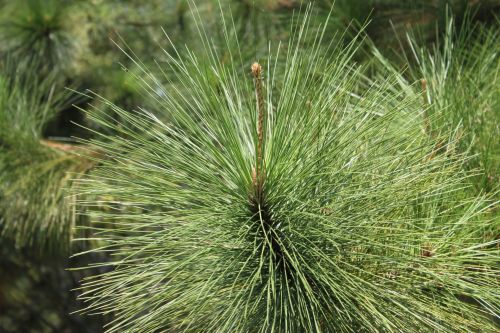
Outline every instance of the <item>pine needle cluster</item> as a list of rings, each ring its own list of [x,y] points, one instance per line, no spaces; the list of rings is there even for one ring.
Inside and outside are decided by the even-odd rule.
[[[467,152],[473,157],[463,166],[470,170],[481,170],[475,178],[476,189],[489,191],[493,193],[499,190],[500,143],[493,139],[500,136],[500,98],[497,90],[500,83],[499,39],[498,26],[488,27],[471,23],[469,17],[460,30],[449,14],[444,36],[435,43],[432,49],[420,46],[412,34],[407,35],[408,52],[401,52],[407,70],[403,71],[385,58],[380,52],[376,51],[375,54],[379,61],[389,72],[398,76],[399,88],[410,95],[422,95],[426,107],[423,122],[429,135],[435,135],[443,128],[449,131],[458,130],[460,138],[458,148],[463,152]],[[412,85],[416,81],[421,81],[422,85]],[[429,117],[435,118],[430,122]]]
[[[38,77],[36,70],[41,68],[40,65],[27,66],[8,60],[0,72],[0,235],[12,239],[18,247],[28,246],[38,249],[40,253],[67,254],[75,223],[77,219],[73,198],[69,191],[73,183],[72,179],[89,168],[90,162],[75,155],[74,151],[75,147],[69,144],[47,140],[43,134],[47,126],[71,100],[59,83],[55,71],[43,78]]]
[[[11,2],[2,6],[0,29],[0,55],[10,54],[29,63],[38,63],[42,66],[38,70],[46,66],[51,68],[66,69],[76,52],[76,46],[69,33],[70,15],[68,2],[59,0],[21,0]]]
[[[202,55],[175,49],[165,53],[167,61],[152,70],[142,66],[140,61],[130,57],[143,71],[138,75],[145,95],[162,108],[165,118],[146,110],[127,111],[96,95],[97,103],[106,105],[124,121],[119,124],[92,107],[86,112],[89,119],[119,135],[98,134],[92,142],[101,157],[89,178],[80,181],[82,202],[89,210],[95,240],[102,245],[93,251],[109,254],[114,260],[95,264],[107,268],[104,273],[84,279],[81,298],[89,304],[85,312],[113,314],[115,319],[107,326],[107,332],[419,332],[496,331],[496,326],[489,316],[498,316],[498,241],[483,242],[483,233],[492,223],[480,216],[488,207],[485,200],[464,194],[470,178],[462,169],[467,157],[454,149],[457,137],[445,129],[436,138],[425,134],[419,125],[425,106],[420,95],[409,95],[399,88],[397,74],[360,89],[363,69],[351,60],[360,42],[356,40],[346,46],[324,43],[323,29],[311,29],[305,14],[305,22],[297,27],[287,51],[277,50],[253,65],[239,59],[238,49],[232,51],[231,57],[222,59],[202,29],[199,42],[206,47]],[[227,45],[234,45],[226,33]],[[300,47],[307,39],[308,49]]]

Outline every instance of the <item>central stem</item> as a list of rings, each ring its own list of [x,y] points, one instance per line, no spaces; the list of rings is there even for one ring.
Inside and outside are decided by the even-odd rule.
[[[258,136],[256,152],[256,159],[255,174],[251,176],[253,176],[254,187],[258,201],[261,201],[263,192],[264,174],[263,152],[264,148],[264,122],[265,116],[264,99],[262,89],[262,69],[261,65],[256,62],[252,64],[251,68],[252,74],[254,77],[255,86],[257,103],[258,119],[257,124],[257,136]]]
[[[257,129],[256,156],[255,167],[252,168],[252,173],[253,187],[249,199],[249,207],[257,234],[260,236],[261,246],[265,249],[274,264],[274,270],[282,272],[288,271],[286,276],[291,277],[294,273],[294,268],[289,264],[284,251],[284,245],[285,237],[283,231],[279,229],[280,224],[276,220],[264,189],[264,184],[266,180],[266,173],[264,160],[266,139],[266,125],[267,117],[264,98],[262,76],[262,66],[256,62],[251,65],[251,70],[254,80],[257,105]]]

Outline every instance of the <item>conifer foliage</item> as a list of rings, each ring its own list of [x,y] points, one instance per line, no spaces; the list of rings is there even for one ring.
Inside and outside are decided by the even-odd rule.
[[[69,33],[69,22],[70,9],[67,1],[55,0],[20,0],[10,2],[2,6],[0,29],[0,55],[8,54],[50,67],[60,70],[65,69],[71,63],[72,57],[76,52],[76,46]]]
[[[72,153],[73,145],[46,139],[44,133],[47,127],[64,107],[71,103],[72,98],[67,96],[54,71],[42,78],[35,75],[42,66],[37,64],[22,66],[11,58],[0,70],[0,236],[12,239],[18,247],[38,248],[38,254],[45,252],[53,255],[68,254],[74,226],[77,220],[82,221],[76,215],[74,200],[69,191],[73,184],[72,179],[82,175],[91,165],[90,161],[79,157]]]
[[[177,51],[166,52],[166,61],[139,74],[145,96],[161,107],[164,118],[147,110],[126,111],[99,96],[95,97],[123,119],[120,123],[91,107],[86,115],[104,129],[91,143],[99,153],[91,177],[81,180],[81,196],[92,220],[93,239],[102,244],[95,251],[111,254],[112,261],[94,264],[109,267],[104,273],[83,280],[82,299],[87,302],[86,312],[112,314],[115,318],[107,327],[108,332],[370,332],[475,331],[494,332],[496,328],[490,316],[498,316],[497,268],[498,241],[482,242],[483,232],[492,222],[480,216],[488,206],[484,200],[463,194],[469,178],[461,166],[468,158],[455,150],[456,135],[444,130],[435,138],[421,131],[424,106],[421,96],[409,95],[397,88],[397,75],[375,82],[361,90],[362,69],[351,60],[360,42],[356,40],[346,46],[325,43],[321,30],[310,28],[307,12],[303,23],[297,27],[290,44],[253,64],[242,61],[237,49],[222,60],[202,28],[199,42],[206,47],[204,54]],[[308,49],[300,47],[307,39]],[[228,46],[234,44],[226,34]],[[140,60],[130,57],[140,67]]]
[[[490,27],[472,22],[469,15],[459,28],[449,14],[444,35],[430,48],[419,46],[414,35],[407,35],[408,52],[402,52],[404,63],[408,68],[406,72],[394,66],[394,62],[386,60],[379,51],[374,53],[384,67],[399,77],[400,89],[411,95],[422,94],[427,106],[426,114],[435,118],[434,124],[429,123],[428,134],[433,135],[443,127],[449,129],[460,128],[460,149],[474,156],[464,165],[470,170],[485,170],[478,174],[475,180],[478,189],[494,193],[498,191],[499,181],[500,142],[490,138],[500,136],[500,99],[497,88],[500,84],[499,37],[498,26]],[[412,83],[420,80],[422,85],[413,85]]]

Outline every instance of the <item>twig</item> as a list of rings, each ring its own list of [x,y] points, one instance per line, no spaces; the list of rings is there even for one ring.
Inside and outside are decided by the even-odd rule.
[[[257,194],[259,198],[262,194],[262,190],[264,178],[263,169],[264,168],[263,163],[264,137],[264,128],[265,114],[264,101],[262,89],[262,69],[261,65],[256,62],[252,64],[251,69],[252,74],[254,77],[257,105],[258,117],[257,132],[258,138],[256,150],[257,154],[256,158],[255,175],[253,170],[252,172],[252,176]]]

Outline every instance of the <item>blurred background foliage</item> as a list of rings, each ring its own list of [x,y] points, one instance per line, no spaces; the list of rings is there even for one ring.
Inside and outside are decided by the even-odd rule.
[[[67,271],[67,267],[85,266],[82,257],[67,260],[69,255],[98,245],[90,241],[80,242],[70,240],[82,238],[85,228],[75,233],[75,225],[86,226],[86,215],[75,207],[76,197],[69,195],[77,179],[85,176],[95,163],[85,152],[87,146],[74,138],[89,138],[91,134],[81,128],[100,129],[99,124],[89,121],[81,110],[90,102],[87,95],[74,92],[94,91],[126,110],[145,108],[162,117],[169,117],[154,105],[145,105],[138,88],[140,72],[134,62],[137,58],[154,71],[169,61],[162,50],[177,51],[179,57],[189,49],[196,53],[206,52],[192,37],[201,31],[209,36],[223,59],[238,55],[247,63],[264,56],[270,43],[281,43],[285,52],[292,26],[299,21],[301,8],[307,1],[289,0],[199,0],[193,12],[188,0],[0,0],[0,332],[99,332],[107,319],[97,316],[83,318],[71,312],[81,308],[76,299],[77,291],[69,292],[84,275],[82,271]],[[499,0],[336,0],[332,10],[333,0],[316,0],[312,18],[321,24],[331,15],[325,40],[348,44],[361,29],[366,41],[357,54],[356,61],[365,65],[367,82],[373,77],[397,74],[402,89],[408,94],[421,94],[427,104],[430,116],[443,124],[429,124],[429,135],[433,135],[431,127],[456,129],[461,137],[460,148],[472,156],[466,168],[477,172],[472,191],[498,197],[499,181],[500,132],[498,35],[500,6]],[[234,26],[228,30],[239,38],[233,49],[223,47],[225,38],[223,24]],[[102,100],[92,100],[98,109],[113,113]],[[498,238],[498,229],[494,227],[488,237]],[[499,215],[492,207],[493,220]],[[122,50],[134,55],[129,58]]]

